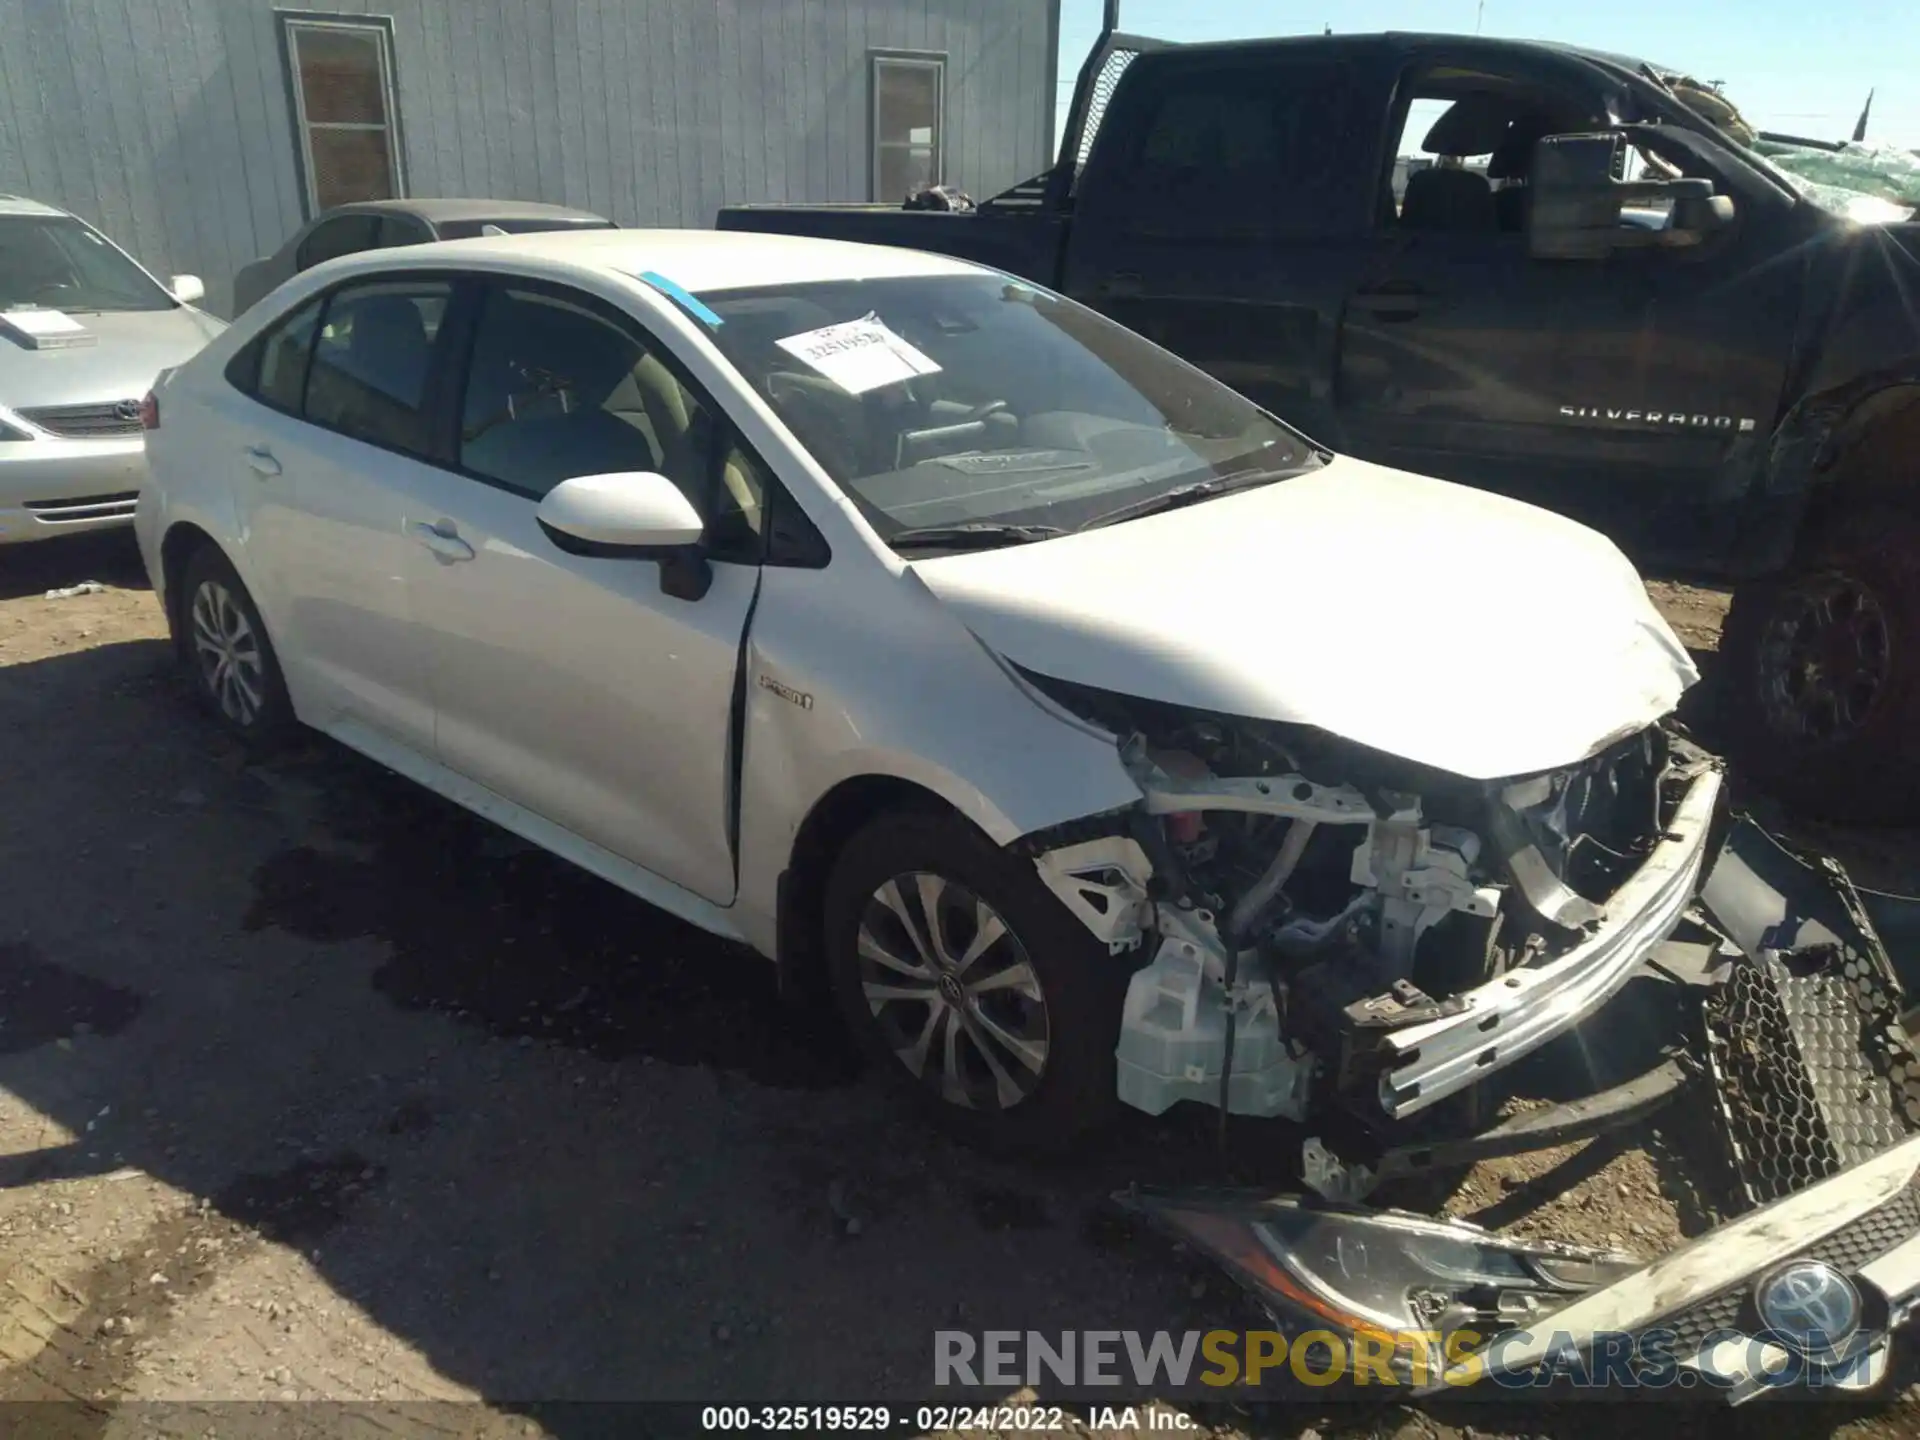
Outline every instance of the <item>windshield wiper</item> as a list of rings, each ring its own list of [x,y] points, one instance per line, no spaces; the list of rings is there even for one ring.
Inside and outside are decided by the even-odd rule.
[[[1041,524],[1019,524],[990,521],[978,521],[907,529],[885,538],[894,549],[973,549],[1036,542],[1068,533],[1060,527]]]
[[[1218,476],[1175,487],[1095,516],[1079,528],[1089,530],[1180,508],[1238,490],[1254,488],[1292,477],[1300,472],[1299,468],[1285,470],[1244,472],[1226,476]]]

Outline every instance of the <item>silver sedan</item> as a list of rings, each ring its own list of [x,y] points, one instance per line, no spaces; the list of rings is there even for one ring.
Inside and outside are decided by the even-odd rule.
[[[193,306],[204,288],[195,276],[180,275],[165,286],[98,231],[70,213],[33,201],[0,195],[0,545],[129,524],[145,471],[140,401],[161,371],[189,359],[225,326]]]

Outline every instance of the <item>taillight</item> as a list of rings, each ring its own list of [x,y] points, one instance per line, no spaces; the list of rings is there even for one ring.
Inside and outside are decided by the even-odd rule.
[[[160,428],[160,413],[156,394],[150,390],[140,401],[140,423],[143,430],[152,431]]]

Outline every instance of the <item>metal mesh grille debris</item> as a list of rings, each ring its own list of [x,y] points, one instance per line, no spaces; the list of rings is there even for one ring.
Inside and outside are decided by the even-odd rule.
[[[1879,966],[1869,957],[1833,946],[1741,963],[1705,1006],[1708,1053],[1728,1138],[1732,1165],[1743,1199],[1754,1207],[1790,1194],[1864,1160],[1920,1129],[1920,1057],[1900,1023],[1897,990],[1882,981]]]

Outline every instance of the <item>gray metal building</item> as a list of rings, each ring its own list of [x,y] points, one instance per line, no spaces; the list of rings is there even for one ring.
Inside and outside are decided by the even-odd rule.
[[[196,272],[208,282],[210,308],[226,314],[233,274],[328,204],[389,194],[475,196],[549,201],[595,210],[623,224],[709,226],[719,205],[742,202],[896,200],[916,181],[945,181],[983,197],[1042,169],[1051,157],[1060,0],[315,0],[321,9],[291,9],[266,0],[0,0],[0,189],[65,206],[100,226],[157,274]]]

